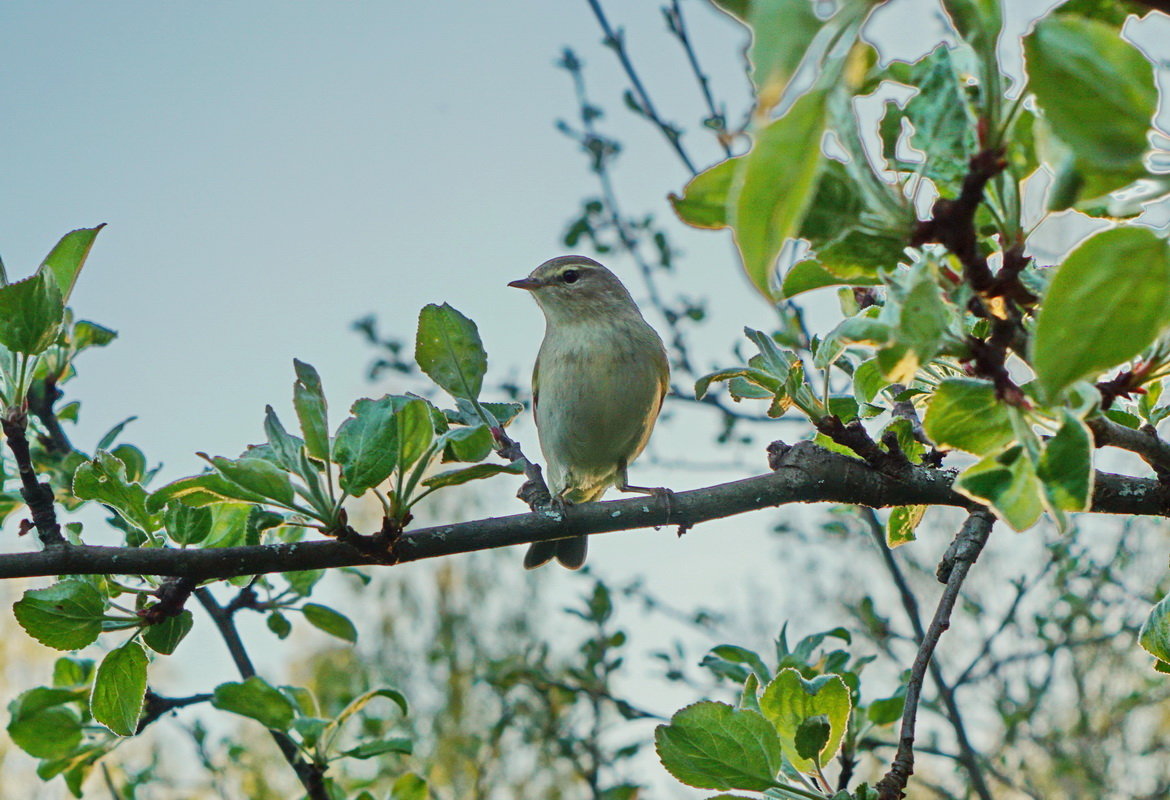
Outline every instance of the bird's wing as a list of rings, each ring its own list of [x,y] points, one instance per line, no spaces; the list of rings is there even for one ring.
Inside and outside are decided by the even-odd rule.
[[[538,404],[538,377],[540,365],[540,356],[539,351],[534,364],[532,379],[532,409],[534,415]]]
[[[659,402],[656,414],[660,412],[666,396],[669,392],[670,388],[670,378],[669,359],[664,348],[659,352],[662,362],[662,369],[659,375],[659,383],[660,395]]]

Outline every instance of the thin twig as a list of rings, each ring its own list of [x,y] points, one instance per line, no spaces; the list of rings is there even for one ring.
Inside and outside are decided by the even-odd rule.
[[[980,554],[994,525],[995,517],[985,509],[975,509],[968,517],[949,550],[940,569],[947,577],[946,586],[940,598],[930,625],[927,629],[918,650],[908,682],[898,750],[890,769],[876,786],[880,800],[898,800],[903,797],[907,782],[914,769],[914,748],[917,712],[923,683],[935,649],[941,636],[950,626],[950,616],[968,571]],[[979,768],[973,770],[964,756],[963,761],[972,783],[972,789],[984,800],[991,800],[992,796]],[[961,752],[969,746],[960,741]]]
[[[623,33],[612,28],[598,0],[587,0],[605,36],[604,43],[614,50],[630,82],[643,114],[658,128],[692,175],[697,174],[697,169],[682,145],[679,130],[661,118],[634,67],[625,47]]]
[[[209,701],[213,695],[209,693],[203,693],[182,697],[175,698],[158,695],[148,688],[145,695],[143,713],[138,723],[136,734],[140,733],[149,725],[169,712],[192,705]]]
[[[670,9],[663,9],[670,32],[677,38],[686,55],[693,74],[698,83],[709,113],[709,120],[717,126],[718,140],[726,156],[730,158],[733,154],[726,128],[726,114],[717,109],[710,87],[710,80],[701,67],[687,28],[685,18],[679,0],[671,0]]]
[[[970,742],[963,716],[956,699],[954,687],[948,684],[937,661],[930,660],[929,670],[944,708],[946,718],[954,730],[959,747],[959,753],[956,757],[970,776],[974,788],[987,786],[981,775],[981,761]],[[883,527],[875,512],[868,508],[863,510],[863,517],[868,524],[887,568],[898,590],[904,609],[914,631],[914,641],[921,647],[926,639],[926,632],[923,626],[916,596],[892,551],[886,543]],[[978,792],[982,800],[989,800],[990,793]]]
[[[246,680],[256,675],[255,669],[240,637],[231,612],[221,606],[206,586],[195,590],[196,597],[215,623],[241,676]],[[294,771],[311,800],[331,800],[324,782],[324,769],[302,758],[293,739],[288,734],[269,728],[270,733],[284,757]]]

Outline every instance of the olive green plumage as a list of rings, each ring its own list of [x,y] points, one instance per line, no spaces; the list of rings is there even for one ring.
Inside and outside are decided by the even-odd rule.
[[[549,489],[560,502],[577,503],[598,500],[609,487],[645,493],[653,490],[628,485],[626,469],[646,446],[669,386],[669,363],[660,336],[646,323],[632,297],[616,276],[598,262],[583,256],[570,255],[554,258],[537,267],[528,277],[508,284],[531,291],[546,318],[546,329],[533,372],[533,405],[541,449],[545,459]],[[574,538],[531,544],[524,562],[529,569],[540,565],[555,557],[565,566],[576,570],[585,563],[587,537]]]

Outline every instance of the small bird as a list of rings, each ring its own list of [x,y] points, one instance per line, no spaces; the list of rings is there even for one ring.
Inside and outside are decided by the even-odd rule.
[[[558,505],[597,501],[611,485],[624,492],[655,494],[666,490],[628,485],[627,468],[646,446],[669,387],[669,362],[660,336],[648,325],[627,289],[613,273],[598,262],[580,255],[566,255],[543,262],[526,278],[509,282],[509,286],[530,291],[546,317],[546,329],[533,372],[533,406],[540,446],[547,465],[549,487]],[[588,537],[578,537],[530,544],[523,565],[530,570],[555,558],[568,569],[579,569],[585,562]]]

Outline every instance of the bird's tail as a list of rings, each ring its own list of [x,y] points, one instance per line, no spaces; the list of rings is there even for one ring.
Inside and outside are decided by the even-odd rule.
[[[588,537],[584,536],[579,536],[566,539],[532,543],[525,556],[523,564],[526,569],[533,569],[551,561],[554,557],[566,568],[575,570],[580,568],[584,565],[587,553]]]

